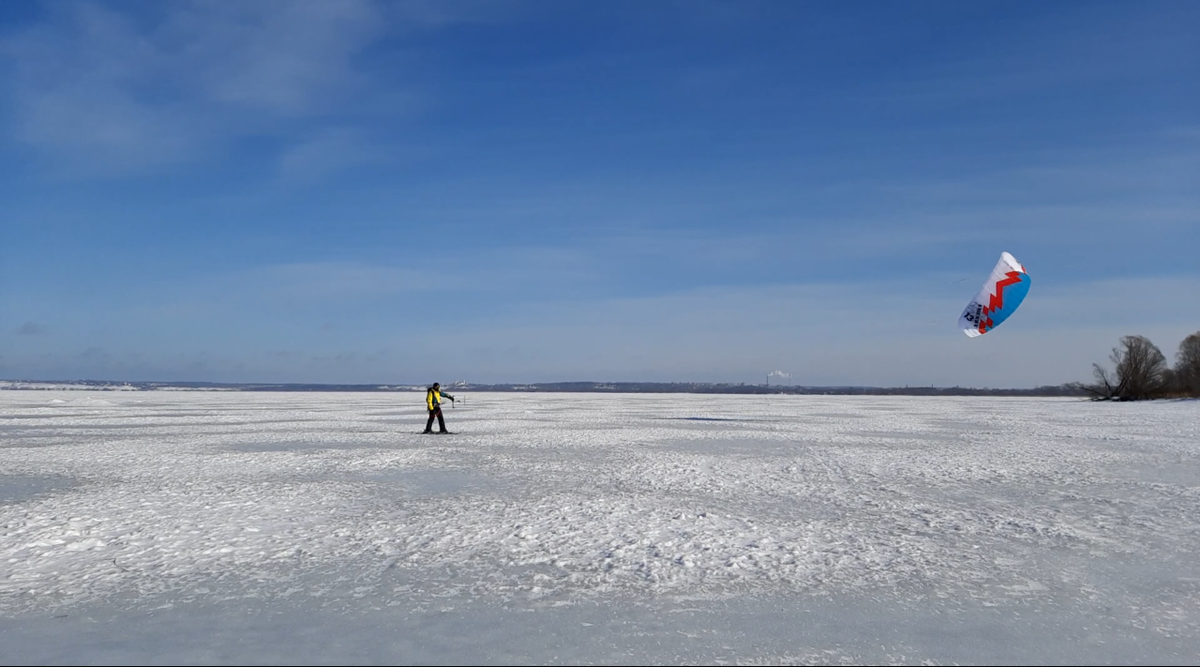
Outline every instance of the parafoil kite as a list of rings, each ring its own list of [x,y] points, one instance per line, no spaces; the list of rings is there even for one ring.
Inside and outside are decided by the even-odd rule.
[[[1009,252],[1002,252],[1000,259],[979,292],[968,305],[960,317],[959,326],[968,337],[977,337],[990,331],[1010,317],[1027,295],[1030,287],[1030,278],[1021,264]]]

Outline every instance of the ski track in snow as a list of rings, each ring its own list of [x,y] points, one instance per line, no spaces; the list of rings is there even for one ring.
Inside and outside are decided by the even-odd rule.
[[[400,607],[417,612],[484,604],[533,609],[620,600],[627,605],[784,599],[831,603],[851,598],[919,612],[1011,607],[1025,612],[1100,609],[1128,632],[1192,642],[1200,633],[1200,402],[1097,404],[1073,399],[549,394],[476,394],[446,414],[453,436],[423,436],[422,396],[405,393],[295,393],[4,391],[0,404],[0,617],[17,618],[103,605],[119,610],[237,600],[294,601],[338,611]],[[798,653],[757,658],[767,662],[855,662],[851,653]]]

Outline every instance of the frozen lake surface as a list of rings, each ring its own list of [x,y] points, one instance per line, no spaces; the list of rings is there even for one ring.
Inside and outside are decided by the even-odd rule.
[[[859,664],[1195,664],[1200,661],[1200,401],[1100,404],[1075,399],[553,394],[470,394],[445,416],[454,436],[424,436],[423,393],[315,393],[0,391],[0,662],[7,664]]]

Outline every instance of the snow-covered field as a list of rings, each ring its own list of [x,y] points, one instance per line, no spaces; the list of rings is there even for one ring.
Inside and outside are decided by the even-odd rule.
[[[454,436],[423,436],[423,394],[19,391],[0,391],[0,664],[586,664],[669,663],[1195,664],[1200,661],[1200,401],[1100,404],[1073,399],[549,394],[473,394],[445,412]]]

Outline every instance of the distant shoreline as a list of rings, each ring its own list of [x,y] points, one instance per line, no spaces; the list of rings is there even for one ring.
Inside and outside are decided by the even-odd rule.
[[[896,395],[919,396],[1006,396],[1085,397],[1087,393],[1071,385],[1046,386],[1031,388],[911,387],[831,386],[775,386],[734,383],[656,382],[574,382],[479,384],[458,382],[443,385],[449,391],[504,392],[588,393],[663,393],[777,395]],[[122,382],[87,380],[66,381],[0,380],[0,390],[162,391],[323,392],[389,392],[424,391],[425,385],[395,384],[250,383],[180,382]]]

